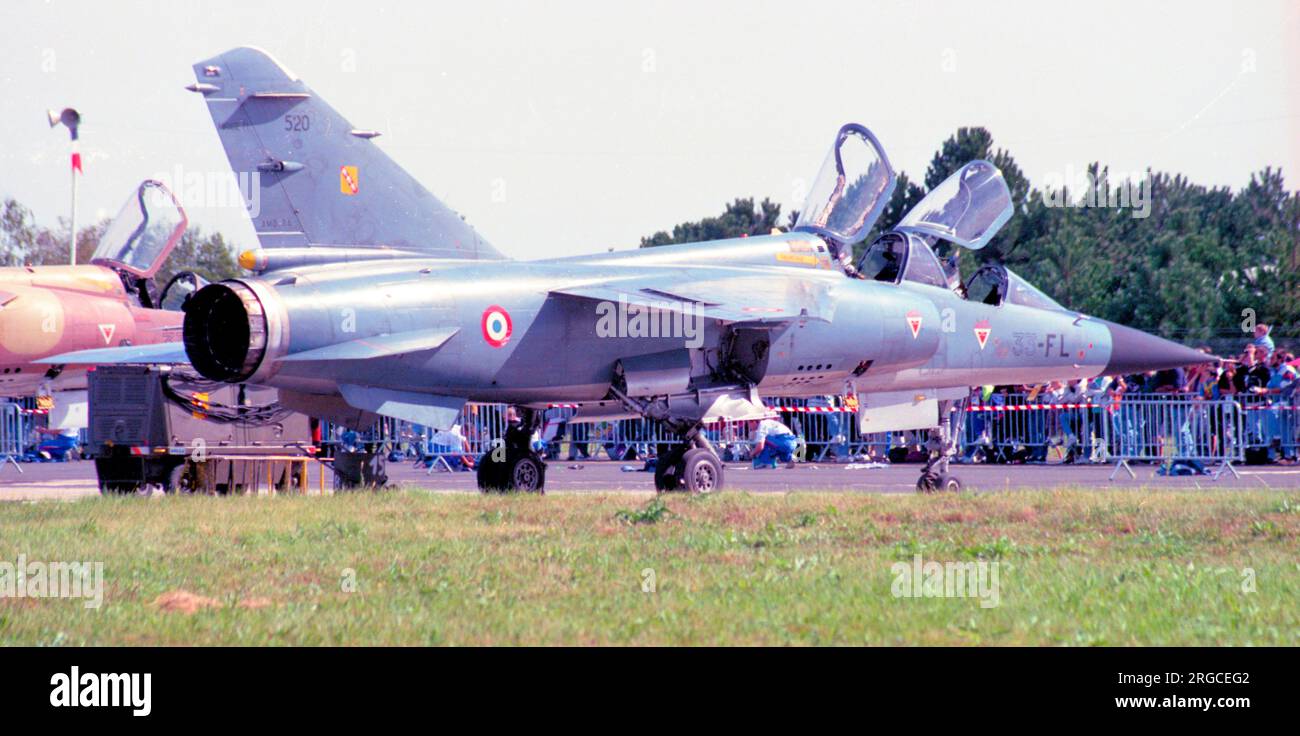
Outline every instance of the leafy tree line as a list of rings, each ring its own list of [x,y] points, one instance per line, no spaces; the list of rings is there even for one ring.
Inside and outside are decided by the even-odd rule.
[[[67,220],[62,218],[57,229],[52,230],[36,223],[32,211],[13,198],[5,198],[0,206],[0,266],[64,265],[68,263]],[[236,277],[242,273],[230,246],[220,233],[205,234],[199,228],[191,227],[186,231],[157,275],[156,282],[161,286],[179,271],[192,271],[210,281]],[[110,221],[106,218],[89,226],[77,229],[77,264],[88,263]]]
[[[1221,351],[1238,349],[1247,336],[1244,330],[1257,321],[1272,324],[1275,338],[1300,339],[1300,192],[1287,190],[1281,170],[1268,168],[1252,175],[1250,183],[1238,191],[1196,184],[1179,174],[1149,171],[1149,201],[1139,210],[1136,195],[1126,208],[1061,206],[1079,200],[1086,193],[1048,187],[1034,188],[1007,150],[996,147],[988,129],[961,128],[936,151],[920,184],[900,172],[895,192],[867,243],[894,224],[931,189],[971,159],[988,159],[1001,169],[1014,199],[1015,215],[986,248],[974,254],[963,254],[963,272],[969,274],[979,263],[1000,261],[1070,308],[1190,343],[1209,343]],[[789,227],[798,216],[794,212],[782,223],[779,203],[738,198],[718,217],[684,223],[642,239],[641,247],[768,233],[775,226]],[[1103,205],[1111,188],[1106,167],[1094,162],[1087,171],[1100,184],[1098,199]]]
[[[780,204],[765,199],[756,205],[752,198],[738,198],[733,203],[726,205],[722,216],[706,218],[697,222],[687,222],[675,226],[671,232],[661,231],[641,240],[640,248],[679,243],[687,243],[754,235],[764,235],[780,225]]]

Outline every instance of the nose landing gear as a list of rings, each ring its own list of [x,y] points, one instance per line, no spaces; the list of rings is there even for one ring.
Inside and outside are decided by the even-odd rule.
[[[961,492],[962,484],[959,478],[949,472],[949,464],[956,451],[955,428],[963,426],[966,401],[958,402],[945,401],[940,403],[941,425],[929,430],[926,445],[928,457],[916,486],[918,492],[924,493],[947,492]]]
[[[923,493],[946,492],[960,492],[962,485],[959,478],[947,472],[936,473],[924,470],[922,476],[917,483],[917,491]]]

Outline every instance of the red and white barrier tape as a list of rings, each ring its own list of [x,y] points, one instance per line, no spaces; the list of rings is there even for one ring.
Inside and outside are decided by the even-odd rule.
[[[987,405],[979,404],[968,407],[968,411],[999,412],[1088,409],[1097,408],[1108,408],[1113,410],[1123,402],[1106,405],[1087,403],[1040,403],[1016,405]],[[764,407],[769,411],[788,413],[855,413],[858,409],[849,407],[805,406],[769,406]],[[1278,405],[1242,406],[1244,411],[1274,410],[1295,411],[1300,410],[1300,406]],[[581,409],[581,404],[548,404],[548,409]],[[1156,405],[1163,405],[1163,402],[1155,402]],[[29,410],[35,413],[41,410]]]

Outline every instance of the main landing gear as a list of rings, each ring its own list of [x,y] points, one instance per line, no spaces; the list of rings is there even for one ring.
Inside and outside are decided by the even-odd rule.
[[[660,492],[683,491],[693,493],[708,493],[721,490],[724,482],[724,465],[702,431],[702,427],[696,427],[688,431],[683,441],[676,444],[661,446],[656,464],[655,483],[656,490]]]
[[[644,400],[628,396],[621,376],[610,389],[612,395],[620,401],[626,409],[656,422],[669,436],[681,437],[676,443],[661,443],[658,448],[655,469],[655,487],[658,492],[682,491],[700,494],[718,491],[723,488],[725,467],[716,451],[706,437],[702,420],[705,410],[681,412],[672,410],[669,396],[653,400]],[[691,406],[699,410],[700,395],[694,395],[685,403],[696,402]],[[750,387],[753,400],[758,398]]]
[[[926,445],[928,457],[916,486],[918,492],[924,493],[945,492],[959,492],[963,488],[959,478],[949,472],[950,460],[956,455],[955,428],[963,426],[966,401],[961,401],[945,401],[940,403],[941,426],[929,429]]]
[[[527,408],[519,410],[511,408],[504,438],[494,438],[491,448],[479,458],[477,465],[477,485],[483,493],[510,492],[544,493],[546,465],[544,458],[531,447],[531,435],[541,423],[541,413]]]

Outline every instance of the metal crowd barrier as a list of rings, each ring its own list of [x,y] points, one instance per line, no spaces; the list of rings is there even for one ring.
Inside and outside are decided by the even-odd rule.
[[[1049,462],[1100,461],[1105,445],[1101,440],[1104,422],[1104,407],[1087,400],[1054,402],[1024,394],[995,394],[987,401],[972,402],[968,409],[960,441],[964,460],[972,460],[978,452],[989,462],[1038,461]]]
[[[901,432],[864,434],[860,432],[855,408],[846,405],[839,397],[816,397],[809,399],[777,399],[767,402],[781,415],[781,419],[798,435],[804,438],[807,449],[807,459],[821,461],[833,458],[841,460],[860,457],[883,458],[893,445],[912,445],[912,433]]]
[[[11,463],[22,473],[22,468],[16,461],[24,455],[24,444],[26,440],[28,423],[21,404],[13,402],[1,402],[0,407],[0,467]]]
[[[1274,394],[1239,394],[1234,397],[1244,413],[1242,443],[1246,450],[1265,453],[1278,452],[1287,457],[1295,457],[1300,454],[1300,401],[1300,391],[1292,396],[1284,397]]]
[[[567,421],[577,412],[573,407],[555,406],[546,411],[540,437],[550,457],[567,460],[598,459],[628,460],[655,455],[658,445],[677,441],[657,423],[643,418],[577,423]],[[491,449],[493,438],[504,436],[506,425],[506,405],[467,403],[459,419],[458,434],[438,432],[420,426],[386,420],[372,430],[348,438],[359,444],[381,444],[408,455],[434,458],[461,455],[478,456]],[[880,456],[890,445],[890,437],[902,439],[901,434],[861,435],[857,430],[856,413],[833,400],[807,401],[780,399],[769,404],[805,443],[805,459],[851,458],[873,450]],[[709,425],[704,432],[728,461],[747,458],[751,441],[740,422],[723,421]],[[324,446],[342,445],[345,429],[326,423],[321,429]]]
[[[1155,394],[1097,395],[1092,399],[1062,402],[1020,393],[994,395],[987,400],[972,399],[955,430],[960,450],[959,462],[1112,463],[1132,474],[1131,462],[1217,466],[1214,473],[1236,472],[1232,465],[1245,462],[1247,450],[1266,450],[1292,457],[1300,450],[1300,406],[1276,396],[1239,396],[1213,402],[1189,395]],[[922,446],[925,432],[859,433],[856,411],[836,396],[807,399],[773,399],[768,404],[804,442],[803,459],[814,461],[884,458],[892,448]],[[540,439],[549,458],[561,460],[607,459],[629,461],[654,455],[658,445],[675,441],[654,422],[641,418],[585,423],[570,423],[575,408],[559,404],[547,410]],[[505,435],[506,405],[467,404],[460,418],[459,435],[386,419],[374,431],[358,435],[361,442],[380,443],[409,457],[476,457],[491,449],[492,439]],[[750,442],[739,423],[723,421],[706,427],[706,434],[728,461],[747,459]],[[340,442],[341,431],[326,424],[324,434],[326,445]]]
[[[1125,396],[1105,408],[1109,418],[1103,425],[1109,456],[1117,462],[1111,479],[1123,468],[1132,477],[1136,477],[1129,463],[1133,461],[1161,463],[1171,474],[1175,464],[1186,464],[1198,472],[1208,463],[1218,464],[1213,474],[1216,479],[1226,471],[1238,476],[1232,464],[1244,462],[1246,414],[1241,404],[1229,398],[1212,401],[1199,398],[1165,396],[1158,398]]]
[[[774,399],[767,403],[804,442],[803,457],[808,460],[844,459],[869,454],[880,458],[890,446],[890,439],[900,433],[862,435],[858,430],[855,410],[844,406],[836,397],[806,400]],[[612,459],[644,458],[653,453],[658,445],[677,441],[656,423],[643,418],[576,424],[567,421],[575,411],[567,406],[549,409],[543,435],[553,456],[571,460],[605,455]],[[752,444],[741,422],[722,421],[707,425],[705,434],[727,460],[747,459]]]
[[[656,453],[659,445],[672,443],[677,440],[656,422],[642,418],[584,423],[568,422],[576,411],[569,407],[555,407],[547,410],[542,439],[547,445],[547,452],[551,457],[570,460],[602,457],[615,460],[643,459]],[[726,459],[736,460],[748,449],[749,441],[739,423],[726,421],[711,424],[705,428],[705,434]]]

